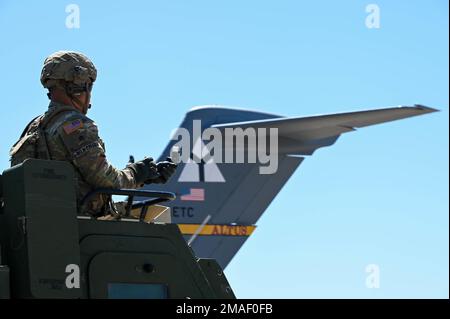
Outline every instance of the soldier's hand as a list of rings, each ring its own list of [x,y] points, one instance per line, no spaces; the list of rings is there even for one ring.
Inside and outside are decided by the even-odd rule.
[[[156,180],[161,177],[153,158],[144,158],[144,160],[133,163],[128,164],[127,167],[133,170],[135,180],[138,185],[144,184],[151,183],[151,180]]]
[[[178,164],[173,163],[172,158],[168,157],[167,156],[166,161],[159,162],[156,164],[157,170],[160,175],[160,178],[153,182],[156,183],[166,183],[174,173],[176,171],[177,165]]]

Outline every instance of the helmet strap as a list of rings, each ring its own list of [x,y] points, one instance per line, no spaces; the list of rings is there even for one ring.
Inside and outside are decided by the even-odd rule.
[[[91,97],[90,91],[87,84],[83,87],[69,83],[65,83],[64,87],[66,94],[71,100],[74,105],[74,101],[75,102],[82,107],[82,111],[85,115],[91,106],[90,102],[89,104],[84,103],[79,99],[77,95],[86,92],[88,100],[90,100],[90,95]]]
[[[83,114],[85,114],[87,113],[87,109],[90,108],[90,105],[86,105],[86,103],[84,103],[75,95],[71,95],[73,96],[69,96],[73,104],[75,105],[75,101],[77,105],[81,106],[82,110],[81,110]]]

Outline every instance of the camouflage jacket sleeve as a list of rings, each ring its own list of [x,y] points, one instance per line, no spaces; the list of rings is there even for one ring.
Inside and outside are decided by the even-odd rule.
[[[80,115],[69,117],[57,130],[72,162],[86,182],[97,188],[103,187],[108,188],[129,188],[133,189],[138,187],[134,178],[134,174],[132,170],[127,168],[119,170],[112,166],[107,160],[104,145],[98,134],[98,129],[95,123],[87,117]]]

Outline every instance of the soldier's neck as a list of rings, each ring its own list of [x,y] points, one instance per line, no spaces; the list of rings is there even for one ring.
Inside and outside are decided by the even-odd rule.
[[[57,103],[65,105],[68,105],[73,107],[82,113],[85,114],[85,113],[82,107],[78,105],[64,93],[60,91],[56,90],[51,92],[51,101]]]

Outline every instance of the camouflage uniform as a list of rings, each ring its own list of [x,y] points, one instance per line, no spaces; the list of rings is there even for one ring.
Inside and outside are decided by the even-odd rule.
[[[107,196],[99,195],[92,199],[84,207],[80,207],[80,202],[89,191],[98,188],[128,188],[133,189],[140,186],[136,181],[136,171],[129,167],[122,170],[118,170],[108,163],[105,154],[105,145],[99,136],[96,124],[73,106],[60,104],[52,101],[47,112],[31,121],[22,134],[21,139],[11,148],[11,165],[19,164],[28,158],[32,158],[68,161],[73,165],[77,179],[77,196],[79,207],[79,212],[97,215],[108,214],[108,207],[112,208],[111,202]],[[95,66],[87,57],[80,53],[67,51],[58,51],[50,56],[45,60],[41,75],[41,82],[45,88],[57,87],[64,90],[74,100],[78,93],[85,92],[90,95],[91,84],[96,80],[97,72]]]
[[[78,204],[86,194],[96,188],[126,188],[133,189],[141,186],[136,184],[133,171],[128,168],[121,170],[116,169],[107,161],[105,153],[105,145],[99,136],[96,124],[91,120],[72,106],[64,105],[51,101],[47,113],[31,122],[24,137],[11,149],[12,165],[23,160],[19,158],[20,148],[27,144],[21,141],[26,138],[31,130],[39,120],[45,135],[42,142],[37,144],[37,158],[65,161],[70,161],[75,169],[77,181],[77,194]],[[85,207],[80,207],[83,213],[94,215],[104,214],[108,209],[108,198],[103,195],[98,195],[88,202]]]

